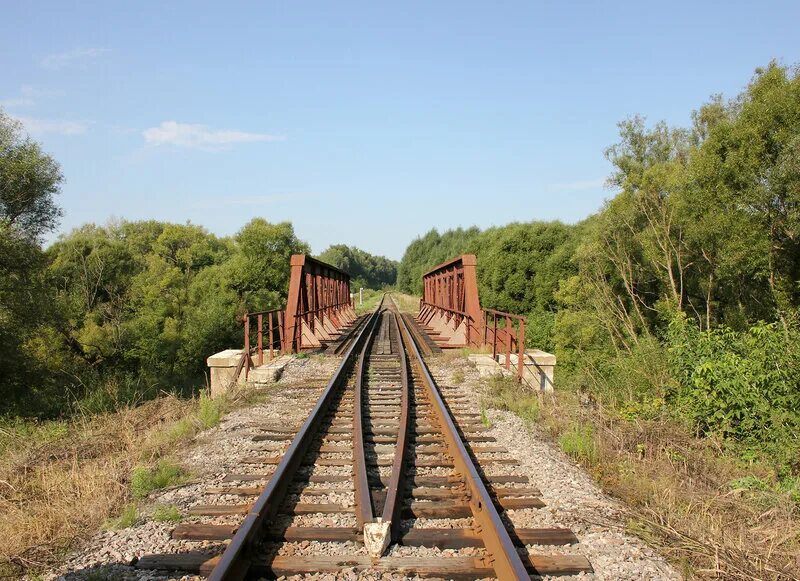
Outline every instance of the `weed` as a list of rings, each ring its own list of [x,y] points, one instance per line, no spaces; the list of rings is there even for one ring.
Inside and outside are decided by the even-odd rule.
[[[132,503],[125,506],[119,516],[108,520],[104,523],[103,528],[110,529],[121,529],[133,526],[139,519],[137,506]]]
[[[765,491],[769,489],[769,485],[761,479],[755,476],[750,475],[732,480],[727,484],[732,491]]]
[[[796,479],[781,477],[776,467],[755,454],[747,461],[742,460],[737,450],[719,439],[699,438],[690,422],[664,414],[648,420],[639,413],[634,421],[621,419],[618,405],[608,409],[600,398],[589,408],[578,391],[559,390],[557,399],[543,399],[537,424],[573,457],[590,455],[588,460],[582,459],[605,491],[623,500],[628,507],[628,529],[654,547],[661,548],[684,573],[686,578],[706,578],[705,572],[713,571],[714,578],[757,579],[800,578],[800,564],[794,558],[800,551],[800,527],[797,516],[800,487]]]
[[[158,522],[167,522],[176,523],[182,521],[182,516],[178,508],[173,505],[157,505],[154,509],[152,519]]]
[[[295,354],[295,359],[308,359],[309,355],[307,353],[303,352],[298,352],[300,353]]]
[[[480,410],[480,420],[482,424],[486,427],[491,427],[491,422],[487,414],[486,409],[484,405],[481,405]]]
[[[463,383],[465,379],[465,375],[463,371],[459,370],[456,370],[452,375],[452,381],[455,385],[459,385]]]
[[[563,433],[559,439],[559,445],[564,452],[575,459],[590,465],[596,464],[598,457],[597,450],[593,436],[593,428],[589,425],[579,425],[574,425],[567,431]]]
[[[406,294],[396,291],[392,291],[390,295],[401,312],[418,313],[420,297]]]
[[[139,466],[134,469],[131,478],[131,490],[134,497],[138,499],[142,499],[148,496],[152,492],[156,490],[179,484],[186,481],[188,475],[181,467],[167,460],[160,460],[156,466],[152,469],[143,466]]]
[[[513,412],[530,424],[539,418],[539,396],[512,378],[507,376],[495,375],[489,381],[488,400],[491,406]]]
[[[218,400],[214,400],[204,391],[200,396],[199,403],[198,418],[203,428],[210,428],[215,426],[219,423],[222,413],[220,402]]]

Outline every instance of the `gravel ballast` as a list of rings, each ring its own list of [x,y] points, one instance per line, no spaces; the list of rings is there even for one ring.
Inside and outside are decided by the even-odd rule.
[[[183,541],[170,538],[175,523],[154,522],[150,515],[155,504],[174,504],[184,515],[183,523],[237,524],[237,516],[202,517],[186,516],[186,510],[197,503],[249,503],[248,497],[206,494],[206,488],[225,486],[260,486],[265,482],[222,482],[227,474],[270,474],[275,466],[239,463],[244,456],[277,456],[288,446],[294,434],[286,434],[286,440],[254,442],[253,437],[264,434],[264,425],[299,428],[339,362],[337,357],[315,357],[291,360],[279,381],[270,390],[268,401],[227,414],[218,426],[202,433],[176,457],[195,477],[190,484],[151,494],[143,507],[141,521],[130,528],[98,532],[81,550],[71,555],[60,569],[45,577],[71,580],[100,578],[137,580],[192,579],[197,577],[138,570],[131,566],[133,560],[145,554],[205,551],[211,556],[224,550],[223,541]],[[485,474],[513,474],[529,476],[530,485],[540,489],[545,508],[510,510],[503,515],[517,527],[568,527],[578,536],[579,544],[568,546],[527,546],[528,552],[543,554],[582,554],[590,560],[595,573],[557,579],[673,580],[682,578],[659,554],[640,540],[625,533],[625,508],[602,492],[587,473],[532,427],[510,412],[488,408],[486,412],[491,425],[485,434],[496,438],[498,442],[484,445],[507,447],[508,453],[481,453],[484,458],[515,458],[520,465],[485,464]],[[483,382],[474,366],[466,359],[448,354],[428,359],[431,371],[448,396],[462,398],[452,408],[474,413],[480,410]],[[359,555],[365,553],[360,543],[328,543],[306,542],[281,544],[273,548],[280,555]],[[354,514],[318,514],[296,515],[286,519],[296,526],[355,527]],[[307,488],[343,489],[326,495],[301,495],[303,503],[334,503],[352,507],[354,498],[346,483],[309,484]],[[394,546],[388,554],[398,556],[482,555],[485,549],[465,549],[457,551]],[[360,574],[345,570],[339,575],[309,575],[302,579],[403,579],[402,575]],[[415,528],[472,526],[472,518],[455,520],[419,518],[412,524]],[[352,474],[349,467],[319,466],[306,468],[312,474]],[[332,440],[326,443],[342,448],[342,452],[325,452],[327,458],[351,458],[348,443]],[[450,469],[418,467],[417,474],[447,475]],[[459,386],[453,386],[453,373],[465,376]],[[390,473],[382,466],[381,475]]]

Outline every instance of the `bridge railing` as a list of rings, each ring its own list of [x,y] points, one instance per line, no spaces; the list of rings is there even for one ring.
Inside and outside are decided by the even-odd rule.
[[[284,309],[273,309],[269,310],[250,313],[246,312],[242,317],[244,329],[244,341],[243,358],[245,358],[245,376],[248,377],[254,355],[258,366],[263,365],[265,352],[271,361],[275,356],[287,351],[287,342],[284,333]]]
[[[522,381],[524,374],[525,348],[525,332],[526,318],[523,316],[487,308],[481,309],[481,318],[477,321],[467,312],[427,302],[421,298],[418,319],[423,324],[427,324],[434,316],[439,315],[453,328],[458,329],[463,323],[465,332],[465,341],[463,345],[448,345],[452,347],[474,347],[479,348],[491,346],[493,359],[497,360],[499,354],[504,354],[504,367],[510,370],[512,353],[517,355],[516,374],[518,381]]]
[[[483,335],[483,345],[491,344],[493,358],[497,359],[498,353],[502,351],[505,355],[504,367],[508,370],[511,364],[511,354],[516,352],[517,356],[516,374],[518,381],[522,381],[524,373],[525,347],[525,329],[526,317],[492,309],[483,309],[484,318]]]
[[[302,345],[302,324],[305,323],[312,333],[322,332],[323,333],[329,333],[324,327],[318,327],[326,318],[333,323],[334,327],[338,329],[344,326],[345,321],[340,320],[340,310],[343,308],[353,306],[348,295],[348,299],[322,307],[303,311],[296,314],[292,332],[295,339],[295,344]]]

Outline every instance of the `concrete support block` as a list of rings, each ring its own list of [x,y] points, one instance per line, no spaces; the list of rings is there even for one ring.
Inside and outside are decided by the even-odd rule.
[[[292,359],[292,355],[281,355],[275,359],[265,362],[263,366],[256,367],[250,370],[248,380],[248,385],[253,384],[263,384],[274,383],[280,378],[285,367]]]
[[[234,380],[234,373],[244,351],[240,349],[230,349],[219,352],[207,358],[207,363],[210,373],[210,381],[211,397],[213,398],[225,393]],[[236,382],[243,380],[244,374],[242,373],[240,378],[236,378]]]
[[[536,349],[531,350],[526,350],[524,363],[526,372],[530,371],[533,380],[538,380],[539,388],[542,391],[552,392],[554,389],[554,373],[556,365],[556,356],[552,354]]]
[[[510,375],[511,371],[506,371],[504,367],[500,366],[496,360],[492,358],[491,354],[472,354],[467,357],[476,365],[480,377],[488,377],[495,376]]]
[[[526,383],[541,391],[550,392],[554,391],[554,372],[556,364],[556,356],[552,354],[536,349],[526,350],[523,360],[523,378]],[[510,368],[512,372],[516,373],[518,358],[518,354],[512,353],[509,357]],[[497,363],[505,370],[505,361],[506,357],[504,353],[497,355]]]

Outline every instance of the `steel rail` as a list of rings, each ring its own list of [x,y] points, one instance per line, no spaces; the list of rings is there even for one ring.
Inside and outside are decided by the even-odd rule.
[[[363,531],[365,525],[372,522],[374,517],[366,468],[363,423],[363,398],[364,370],[367,354],[374,340],[375,330],[382,315],[380,313],[375,320],[370,322],[372,329],[368,338],[364,343],[359,355],[356,373],[353,413],[353,467],[355,510],[358,528]]]
[[[401,319],[407,337],[412,339],[406,344],[413,357],[412,362],[418,369],[423,380],[423,385],[430,399],[431,407],[439,419],[449,456],[453,458],[455,469],[465,481],[468,502],[479,533],[489,554],[489,560],[499,579],[506,580],[529,580],[530,576],[518,553],[512,540],[478,472],[467,451],[449,412],[417,346],[411,335],[405,322]]]
[[[410,407],[410,387],[407,358],[403,345],[397,313],[392,312],[392,323],[397,335],[398,352],[400,360],[401,386],[401,405],[398,432],[391,474],[387,489],[387,493],[382,515],[382,523],[388,523],[390,530],[388,540],[397,542],[400,536],[401,512],[406,473],[406,456],[408,445],[408,438]]]
[[[338,367],[306,420],[293,440],[264,489],[248,512],[208,578],[211,581],[230,581],[243,579],[247,574],[250,564],[246,553],[257,540],[268,519],[274,516],[286,496],[286,492],[327,412],[335,394],[346,377],[346,370],[350,367],[352,357],[367,336],[367,331],[372,332],[383,303],[383,299],[371,316],[370,322],[362,330],[347,351]]]
[[[401,394],[399,424],[391,474],[387,486],[384,506],[380,516],[376,521],[366,469],[362,408],[364,363],[371,344],[374,339],[374,334],[366,341],[360,357],[357,373],[353,426],[353,437],[354,444],[353,455],[357,527],[362,531],[365,546],[370,555],[376,558],[381,556],[391,542],[399,538],[401,520],[400,515],[405,479],[404,469],[408,437],[409,415],[409,386],[407,360],[400,337],[400,330],[395,313],[391,313],[390,320],[396,333],[400,366]],[[386,316],[388,311],[384,310],[382,316]]]

